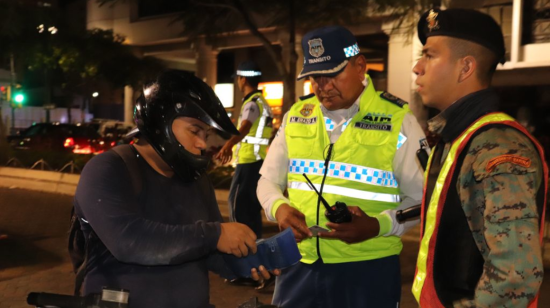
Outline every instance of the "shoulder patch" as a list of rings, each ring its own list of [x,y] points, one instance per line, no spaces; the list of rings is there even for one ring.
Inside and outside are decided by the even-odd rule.
[[[510,163],[518,165],[527,168],[531,166],[531,160],[532,159],[518,155],[505,154],[507,155],[501,155],[490,160],[489,161],[486,166],[486,171],[489,173],[493,171],[496,167],[498,165],[504,163]]]
[[[380,97],[402,108],[406,104],[408,104],[409,103],[389,93],[390,92],[385,92],[385,91],[380,94]]]
[[[314,93],[310,93],[310,94],[303,96],[299,97],[300,101],[303,101],[308,99],[316,95]]]

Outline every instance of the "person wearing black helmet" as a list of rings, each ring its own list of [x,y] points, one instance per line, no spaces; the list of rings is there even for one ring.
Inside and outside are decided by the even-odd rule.
[[[501,28],[491,16],[474,10],[462,9],[432,9],[423,14],[418,23],[418,37],[423,45],[422,56],[412,70],[416,75],[417,91],[425,105],[438,109],[440,113],[428,121],[430,131],[440,136],[440,140],[433,150],[426,173],[426,185],[422,204],[421,241],[415,277],[412,290],[421,307],[537,307],[537,294],[544,275],[541,249],[544,227],[545,200],[548,183],[548,169],[544,161],[542,148],[526,129],[510,116],[499,111],[499,97],[490,86],[497,64],[505,62],[505,46]]]
[[[84,283],[85,294],[100,293],[102,287],[121,288],[130,291],[129,307],[209,307],[209,293],[208,270],[229,278],[236,278],[225,266],[221,253],[243,256],[256,251],[255,234],[251,229],[241,223],[223,223],[212,186],[205,173],[209,159],[204,154],[207,138],[213,129],[225,134],[238,134],[213,90],[193,75],[175,71],[168,71],[160,75],[155,82],[146,85],[138,99],[134,115],[138,130],[139,141],[133,146],[125,145],[97,156],[88,163],[82,172],[75,196],[75,211],[82,223],[82,229],[87,238],[88,258]],[[269,278],[269,273],[260,267],[263,278]],[[259,280],[259,273],[253,268],[252,275]]]

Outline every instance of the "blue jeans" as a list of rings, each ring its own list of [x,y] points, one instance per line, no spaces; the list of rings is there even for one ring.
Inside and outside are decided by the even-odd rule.
[[[401,290],[401,283],[399,257],[396,255],[379,259],[373,260],[334,264],[324,264],[320,259],[312,264],[299,263],[283,270],[281,275],[276,280],[275,291],[272,304],[282,308],[397,308],[400,302]]]

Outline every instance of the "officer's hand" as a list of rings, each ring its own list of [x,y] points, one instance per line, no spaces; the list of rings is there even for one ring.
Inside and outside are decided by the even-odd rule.
[[[319,232],[318,235],[323,238],[332,238],[341,240],[349,244],[361,242],[377,236],[379,233],[380,227],[377,219],[369,216],[358,207],[354,206],[347,206],[352,215],[352,221],[348,223],[344,223],[338,224],[329,222],[325,225],[333,231],[329,232]]]
[[[247,256],[249,252],[256,253],[257,248],[255,243],[256,237],[255,233],[247,226],[240,223],[232,222],[230,223],[221,223],[221,233],[217,245],[217,249],[221,252],[234,255],[238,257]]]
[[[281,272],[280,269],[276,269],[271,271],[271,275],[270,272],[262,265],[260,265],[258,269],[254,268],[251,269],[251,278],[256,281],[261,281],[266,280],[270,278],[272,274],[276,276],[279,276]],[[258,272],[259,269],[259,274]]]
[[[228,162],[232,159],[232,145],[228,143],[226,143],[215,156],[215,160],[216,159],[220,161],[222,165],[227,163]]]
[[[278,222],[280,231],[284,230],[290,226],[297,242],[300,242],[301,240],[312,236],[311,232],[308,228],[306,223],[304,214],[287,204],[282,204],[277,210],[275,217]]]

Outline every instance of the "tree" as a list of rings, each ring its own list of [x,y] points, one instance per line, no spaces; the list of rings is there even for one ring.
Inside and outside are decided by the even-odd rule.
[[[128,85],[136,86],[146,78],[156,74],[161,70],[162,66],[159,61],[149,58],[139,59],[132,52],[130,46],[123,44],[125,38],[110,31],[97,29],[89,30],[82,34],[64,33],[61,28],[57,35],[42,35],[28,51],[26,60],[29,70],[44,73],[45,95],[45,104],[50,105],[53,86],[59,87],[65,94],[66,98],[62,104],[68,108],[68,121],[72,121],[70,112],[75,96],[82,96],[85,103],[89,103],[92,92],[98,82],[105,82],[113,88],[119,88]]]
[[[103,82],[115,88],[131,85],[135,86],[144,80],[157,74],[162,68],[160,61],[150,58],[137,58],[129,45],[124,44],[125,38],[106,30],[76,30],[70,25],[65,24],[60,8],[42,7],[15,0],[0,0],[0,58],[4,64],[8,58],[11,62],[12,84],[16,84],[16,70],[20,81],[31,75],[41,75],[40,84],[45,86],[44,105],[51,105],[52,89],[61,89],[66,99],[56,102],[67,107],[69,122],[71,115],[70,110],[75,96],[79,96],[89,100],[93,89],[96,83]]]
[[[175,21],[183,23],[184,27],[183,35],[194,39],[204,35],[211,42],[219,39],[221,34],[226,34],[245,29],[258,38],[276,65],[278,71],[283,80],[284,86],[283,112],[289,109],[295,98],[297,52],[295,48],[297,31],[303,32],[316,27],[329,24],[356,25],[374,18],[397,19],[403,20],[409,16],[439,1],[427,0],[348,0],[344,1],[326,0],[306,0],[298,1],[294,0],[274,1],[240,0],[183,0],[179,7],[183,9]],[[274,47],[260,29],[269,27],[276,27],[280,29],[285,29],[288,33],[289,54],[285,57],[280,50]],[[170,0],[139,0],[139,4],[154,2],[156,6],[166,5]],[[115,3],[120,0],[97,0],[100,5],[108,3]]]

